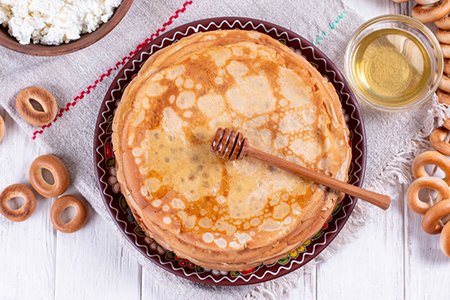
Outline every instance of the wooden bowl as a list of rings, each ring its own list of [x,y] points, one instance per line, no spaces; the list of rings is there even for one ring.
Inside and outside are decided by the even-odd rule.
[[[74,52],[89,46],[95,43],[106,35],[118,24],[128,11],[134,0],[123,0],[120,6],[116,8],[111,18],[105,23],[101,24],[99,28],[91,33],[82,34],[80,38],[71,42],[58,45],[52,45],[34,44],[32,43],[25,45],[20,44],[13,36],[9,35],[7,27],[0,26],[0,45],[10,49],[14,51],[30,55],[41,56],[53,56],[66,54]]]

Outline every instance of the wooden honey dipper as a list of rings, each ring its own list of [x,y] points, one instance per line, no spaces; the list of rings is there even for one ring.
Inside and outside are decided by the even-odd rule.
[[[324,185],[333,189],[361,199],[377,206],[385,210],[389,208],[391,200],[388,196],[369,191],[363,189],[311,170],[270,154],[261,151],[250,146],[248,141],[241,133],[234,130],[218,128],[211,146],[211,151],[222,158],[231,160],[242,159],[247,156],[255,158],[269,165],[274,166],[320,184]]]

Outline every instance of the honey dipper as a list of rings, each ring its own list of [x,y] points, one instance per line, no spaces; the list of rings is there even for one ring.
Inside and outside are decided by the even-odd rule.
[[[313,171],[283,159],[256,149],[250,146],[248,140],[244,138],[243,134],[234,130],[218,128],[211,146],[211,151],[218,156],[230,160],[241,159],[247,156],[255,158],[269,165],[274,166],[318,183],[368,202],[385,210],[389,208],[391,200],[388,196],[369,191],[338,180],[329,176]]]

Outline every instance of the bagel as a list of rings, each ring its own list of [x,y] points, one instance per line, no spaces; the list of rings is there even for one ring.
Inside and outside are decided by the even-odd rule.
[[[427,23],[434,22],[441,19],[450,12],[450,0],[442,0],[430,5],[422,5],[418,4],[414,6],[411,13],[414,18],[423,23]]]
[[[442,19],[435,21],[435,25],[439,28],[446,30],[450,30],[450,16],[448,15],[447,15],[442,18]]]
[[[4,120],[0,114],[0,142],[1,142],[4,136],[5,132],[5,125]]]
[[[450,45],[442,44],[444,43],[439,43],[441,48],[442,54],[443,52],[443,57],[446,58],[450,58]]]
[[[440,246],[442,251],[446,256],[450,257],[450,222],[443,227],[443,228],[441,232],[440,241]]]
[[[448,93],[450,93],[450,78],[445,74],[444,73],[439,84],[439,89],[440,89]]]
[[[444,69],[443,69],[445,74],[450,74],[450,59],[446,58],[444,60]]]
[[[450,130],[450,117],[449,119],[445,119],[442,125],[442,126],[448,130]]]
[[[441,169],[446,175],[443,180],[449,185],[450,183],[450,161],[447,157],[436,151],[428,151],[418,155],[413,161],[412,168],[413,176],[417,179],[423,177],[431,177],[425,170],[425,165],[435,165]]]
[[[36,206],[36,198],[31,189],[26,186],[22,184],[13,184],[4,189],[0,195],[0,213],[8,219],[17,222],[21,222],[27,219],[34,213]],[[8,207],[7,203],[10,199],[20,197],[24,199],[25,203],[19,208],[14,210]]]
[[[450,156],[450,145],[449,143],[445,141],[449,133],[449,130],[444,127],[437,127],[431,134],[429,140],[434,149],[441,153],[445,155]]]
[[[450,44],[450,31],[441,29],[442,28],[438,28],[435,33],[436,37],[437,38],[439,42],[446,44]]]
[[[39,87],[31,86],[26,88],[19,92],[16,99],[16,106],[20,115],[22,116],[24,120],[33,125],[41,126],[50,123],[56,116],[58,107],[55,99],[51,93],[44,89]],[[32,100],[37,102],[42,106],[43,111],[37,110],[32,104]]]
[[[42,155],[34,160],[29,170],[29,176],[30,182],[34,189],[41,195],[45,197],[52,198],[57,197],[64,193],[67,189],[70,181],[68,172],[66,167],[60,159],[52,155]],[[54,180],[53,184],[48,183],[43,177],[42,173],[42,169],[47,169],[52,175]]]
[[[418,0],[414,1],[418,4],[423,5],[429,5],[434,4],[440,1],[438,0]]]
[[[441,232],[443,228],[439,221],[446,215],[450,214],[450,199],[446,199],[437,203],[430,208],[426,213],[422,221],[422,227],[425,232],[429,234],[437,234]]]
[[[449,95],[445,92],[441,91],[443,90],[438,90],[436,94],[437,94],[439,103],[441,103],[446,104],[450,106],[450,95]]]
[[[65,195],[55,200],[52,206],[50,214],[52,225],[59,231],[66,233],[72,233],[77,231],[82,228],[85,224],[87,220],[88,216],[88,208],[86,204],[79,198],[75,196],[71,195]],[[64,223],[61,219],[61,213],[70,206],[74,206],[76,210],[76,214],[70,222]]]
[[[429,210],[430,204],[419,199],[419,191],[424,188],[432,189],[436,191],[437,195],[436,201],[441,201],[442,199],[446,199],[450,198],[450,194],[449,187],[444,181],[439,178],[435,177],[421,177],[412,182],[407,191],[406,197],[408,205],[412,211],[418,214],[423,215]]]

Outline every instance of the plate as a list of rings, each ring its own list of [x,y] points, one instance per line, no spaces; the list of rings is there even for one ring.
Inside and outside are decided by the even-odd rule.
[[[116,177],[115,160],[111,143],[112,125],[115,110],[128,83],[132,80],[148,57],[153,53],[174,43],[183,37],[202,31],[237,29],[253,30],[265,33],[285,44],[305,57],[325,77],[334,85],[342,103],[344,115],[350,131],[350,141],[352,149],[352,161],[349,173],[349,182],[357,186],[361,186],[363,182],[366,158],[365,151],[365,137],[363,121],[356,100],[343,76],[336,67],[323,53],[302,37],[293,32],[274,24],[259,20],[233,17],[200,20],[178,27],[162,35],[145,46],[128,61],[117,75],[110,87],[104,99],[100,109],[95,129],[94,146],[94,160],[98,184],[103,200],[113,220],[126,239],[147,259],[164,269],[179,276],[190,280],[207,284],[220,285],[240,285],[253,284],[271,280],[289,273],[308,263],[329,245],[343,227],[355,207],[357,199],[347,195],[335,208],[331,216],[320,231],[302,245],[272,265],[262,265],[256,268],[240,272],[229,272],[205,269],[177,256],[173,252],[165,250],[153,240],[146,236],[135,220],[124,198],[120,192]]]

